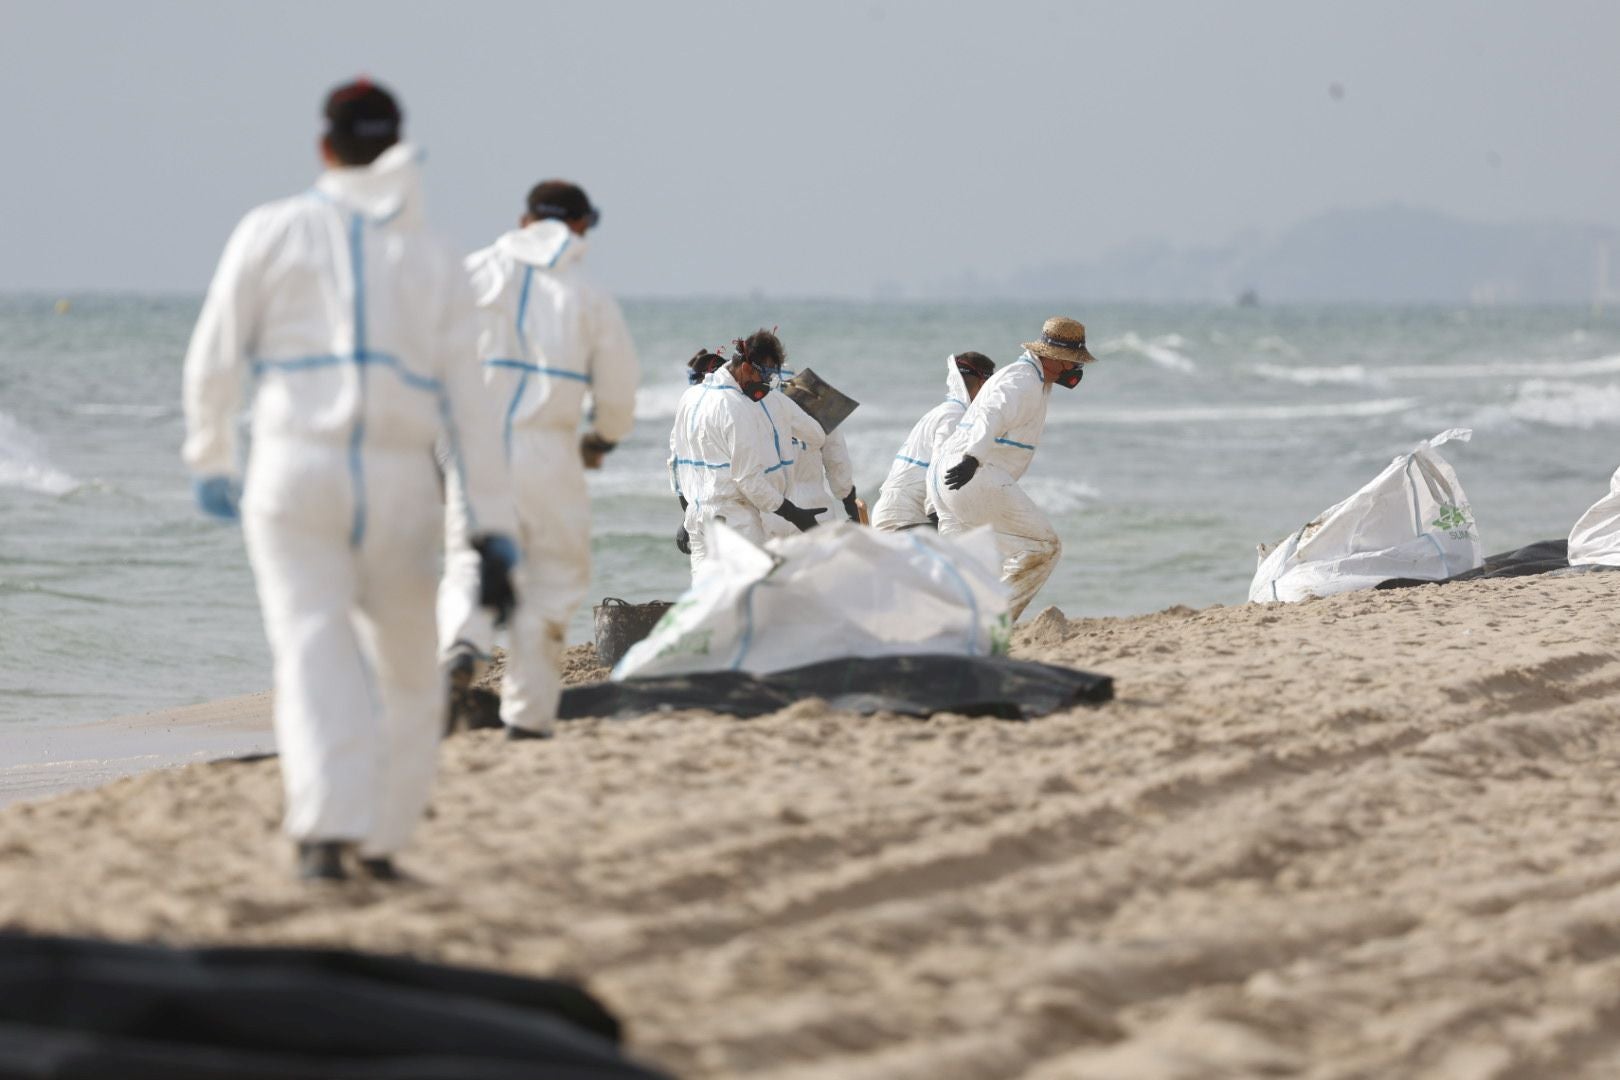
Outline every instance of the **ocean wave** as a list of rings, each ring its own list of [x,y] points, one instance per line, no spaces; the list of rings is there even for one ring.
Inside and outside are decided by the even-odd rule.
[[[1355,364],[1332,367],[1293,367],[1262,363],[1251,366],[1251,371],[1265,378],[1306,386],[1329,385],[1364,385],[1386,381],[1362,365]]]
[[[1263,364],[1255,365],[1251,370],[1265,377],[1312,385],[1323,383],[1375,383],[1392,380],[1410,381],[1507,379],[1516,378],[1572,378],[1620,373],[1620,354],[1584,360],[1561,360],[1551,359],[1479,363],[1390,365],[1368,368],[1358,365],[1323,367],[1305,366],[1297,367]]]
[[[1255,350],[1296,358],[1302,355],[1301,351],[1295,346],[1279,335],[1264,335],[1256,340],[1254,346]]]
[[[673,420],[680,398],[690,386],[683,384],[660,384],[644,385],[637,389],[635,409],[635,417],[637,421]]]
[[[1071,478],[1040,476],[1025,476],[1019,484],[1039,506],[1049,513],[1062,513],[1083,508],[1098,501],[1101,496],[1100,490],[1085,481]]]
[[[1489,406],[1479,411],[1471,423],[1475,426],[1487,428],[1508,423],[1525,423],[1557,428],[1589,430],[1600,425],[1610,425],[1620,422],[1620,385],[1611,384],[1601,387],[1539,379],[1533,379],[1522,383],[1513,402]]]
[[[1048,418],[1048,426],[1071,424],[1111,424],[1120,425],[1247,421],[1262,422],[1284,422],[1297,420],[1377,417],[1405,412],[1418,404],[1418,399],[1402,397],[1333,404],[1198,406],[1137,409],[1101,410]]]
[[[144,419],[158,419],[176,415],[179,410],[167,405],[144,405],[121,403],[100,403],[92,402],[74,405],[74,413],[86,416],[102,416],[125,417]]]
[[[40,494],[65,495],[81,486],[76,479],[52,465],[38,436],[4,412],[0,410],[0,488],[18,488]]]
[[[1196,370],[1197,363],[1182,351],[1187,345],[1186,339],[1174,333],[1149,339],[1145,339],[1133,331],[1100,343],[1097,350],[1100,355],[1124,352],[1139,355],[1160,366],[1170,370],[1189,372]]]

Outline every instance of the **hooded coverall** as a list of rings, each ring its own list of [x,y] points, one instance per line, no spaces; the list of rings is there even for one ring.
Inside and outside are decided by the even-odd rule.
[[[928,489],[940,518],[940,535],[953,535],[987,523],[994,528],[1003,563],[1002,580],[1012,588],[1009,616],[1015,622],[1050,576],[1061,553],[1061,543],[1046,516],[1017,484],[1032,460],[1043,429],[1052,384],[1045,382],[1040,364],[1026,351],[1012,364],[1000,369],[987,381],[933,457],[927,471]],[[945,473],[969,454],[981,464],[969,483],[954,491],[944,486]]]
[[[705,378],[698,397],[672,435],[676,490],[687,500],[686,521],[694,575],[706,557],[704,530],[708,522],[718,518],[756,545],[763,544],[766,534],[762,518],[774,517],[784,500],[787,464],[777,451],[778,441],[762,405],[746,398],[728,367],[722,367]]]
[[[846,443],[840,429],[827,434],[817,421],[785,393],[774,389],[758,405],[766,414],[773,437],[772,446],[785,473],[785,497],[802,509],[822,509],[826,511],[816,519],[820,525],[831,520],[839,503],[853,491],[852,468]],[[796,535],[799,529],[786,519],[772,514],[764,518],[766,538]],[[829,497],[829,491],[841,493],[835,500]]]
[[[467,517],[479,531],[511,534],[513,527],[505,468],[472,352],[476,333],[472,299],[459,260],[424,229],[415,153],[398,144],[369,166],[329,169],[306,194],[260,206],[245,216],[226,245],[184,361],[185,462],[198,477],[229,477],[237,470],[235,423],[249,372],[256,378],[241,518],[275,667],[274,723],[286,796],[285,830],[297,841],[356,841],[365,857],[389,856],[404,844],[426,806],[444,721],[445,689],[435,658],[434,600],[443,509],[432,447],[445,437]]]
[[[929,525],[929,511],[932,504],[927,494],[927,470],[942,443],[954,432],[968,406],[969,397],[964,379],[952,355],[947,360],[946,399],[927,413],[914,425],[896,456],[872,514],[872,526],[888,532]]]
[[[633,425],[639,366],[632,340],[617,302],[583,275],[579,265],[587,242],[558,220],[543,220],[507,234],[466,260],[479,310],[478,354],[511,472],[523,558],[513,578],[520,604],[510,620],[508,656],[502,686],[501,718],[507,726],[548,733],[557,713],[566,627],[587,592],[590,572],[590,507],[579,443],[587,393],[595,433],[612,444],[625,439]],[[441,651],[447,653],[464,643],[484,657],[492,650],[494,631],[489,614],[477,606],[478,558],[467,544],[468,527],[452,498],[446,522],[448,555],[439,602]]]

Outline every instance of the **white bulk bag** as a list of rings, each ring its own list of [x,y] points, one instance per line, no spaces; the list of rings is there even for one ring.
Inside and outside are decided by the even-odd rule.
[[[1610,493],[1589,508],[1577,522],[1569,535],[1568,560],[1571,566],[1603,566],[1620,567],[1620,468],[1611,476]]]
[[[994,654],[1007,651],[1009,589],[999,580],[1001,561],[992,531],[987,526],[950,539],[926,529],[886,532],[839,521],[771,542],[762,550],[719,522],[710,522],[704,539],[710,551],[689,589],[645,638],[626,653],[612,673],[612,679],[723,670],[769,673],[835,658],[925,653]]]
[[[1410,453],[1397,457],[1371,482],[1275,546],[1260,546],[1259,564],[1249,592],[1250,602],[1295,601],[1366,588],[1392,578],[1440,580],[1483,565],[1483,551],[1467,498],[1453,470],[1436,448],[1450,440],[1469,441],[1471,430],[1453,428],[1417,445]]]

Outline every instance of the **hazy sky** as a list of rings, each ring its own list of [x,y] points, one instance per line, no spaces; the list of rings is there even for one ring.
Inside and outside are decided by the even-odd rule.
[[[319,103],[330,85],[363,71],[395,89],[405,104],[408,136],[428,148],[429,213],[440,230],[469,250],[514,224],[527,186],[546,175],[578,179],[605,210],[592,259],[600,278],[627,295],[747,293],[866,296],[885,281],[912,288],[972,270],[991,277],[1152,237],[1186,245],[1223,240],[1243,228],[1278,229],[1327,208],[1403,201],[1482,220],[1561,219],[1620,225],[1620,2],[1537,2],[1054,2],[517,2],[454,3],[0,2],[0,290],[201,290],[232,225],[250,205],[305,188],[314,176]]]

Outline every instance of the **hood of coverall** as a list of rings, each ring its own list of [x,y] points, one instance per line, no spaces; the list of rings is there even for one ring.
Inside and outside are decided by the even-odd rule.
[[[947,372],[946,389],[947,397],[958,401],[965,407],[971,403],[964,377],[957,366],[955,354],[951,354],[947,359]]]
[[[496,247],[519,263],[545,269],[556,269],[578,261],[583,255],[588,245],[586,238],[576,235],[562,220],[546,219],[502,235],[496,242]]]
[[[331,167],[316,182],[316,189],[343,207],[357,212],[376,224],[397,223],[409,226],[419,225],[423,219],[423,202],[420,179],[421,152],[414,146],[403,142],[390,147],[369,165]]]

